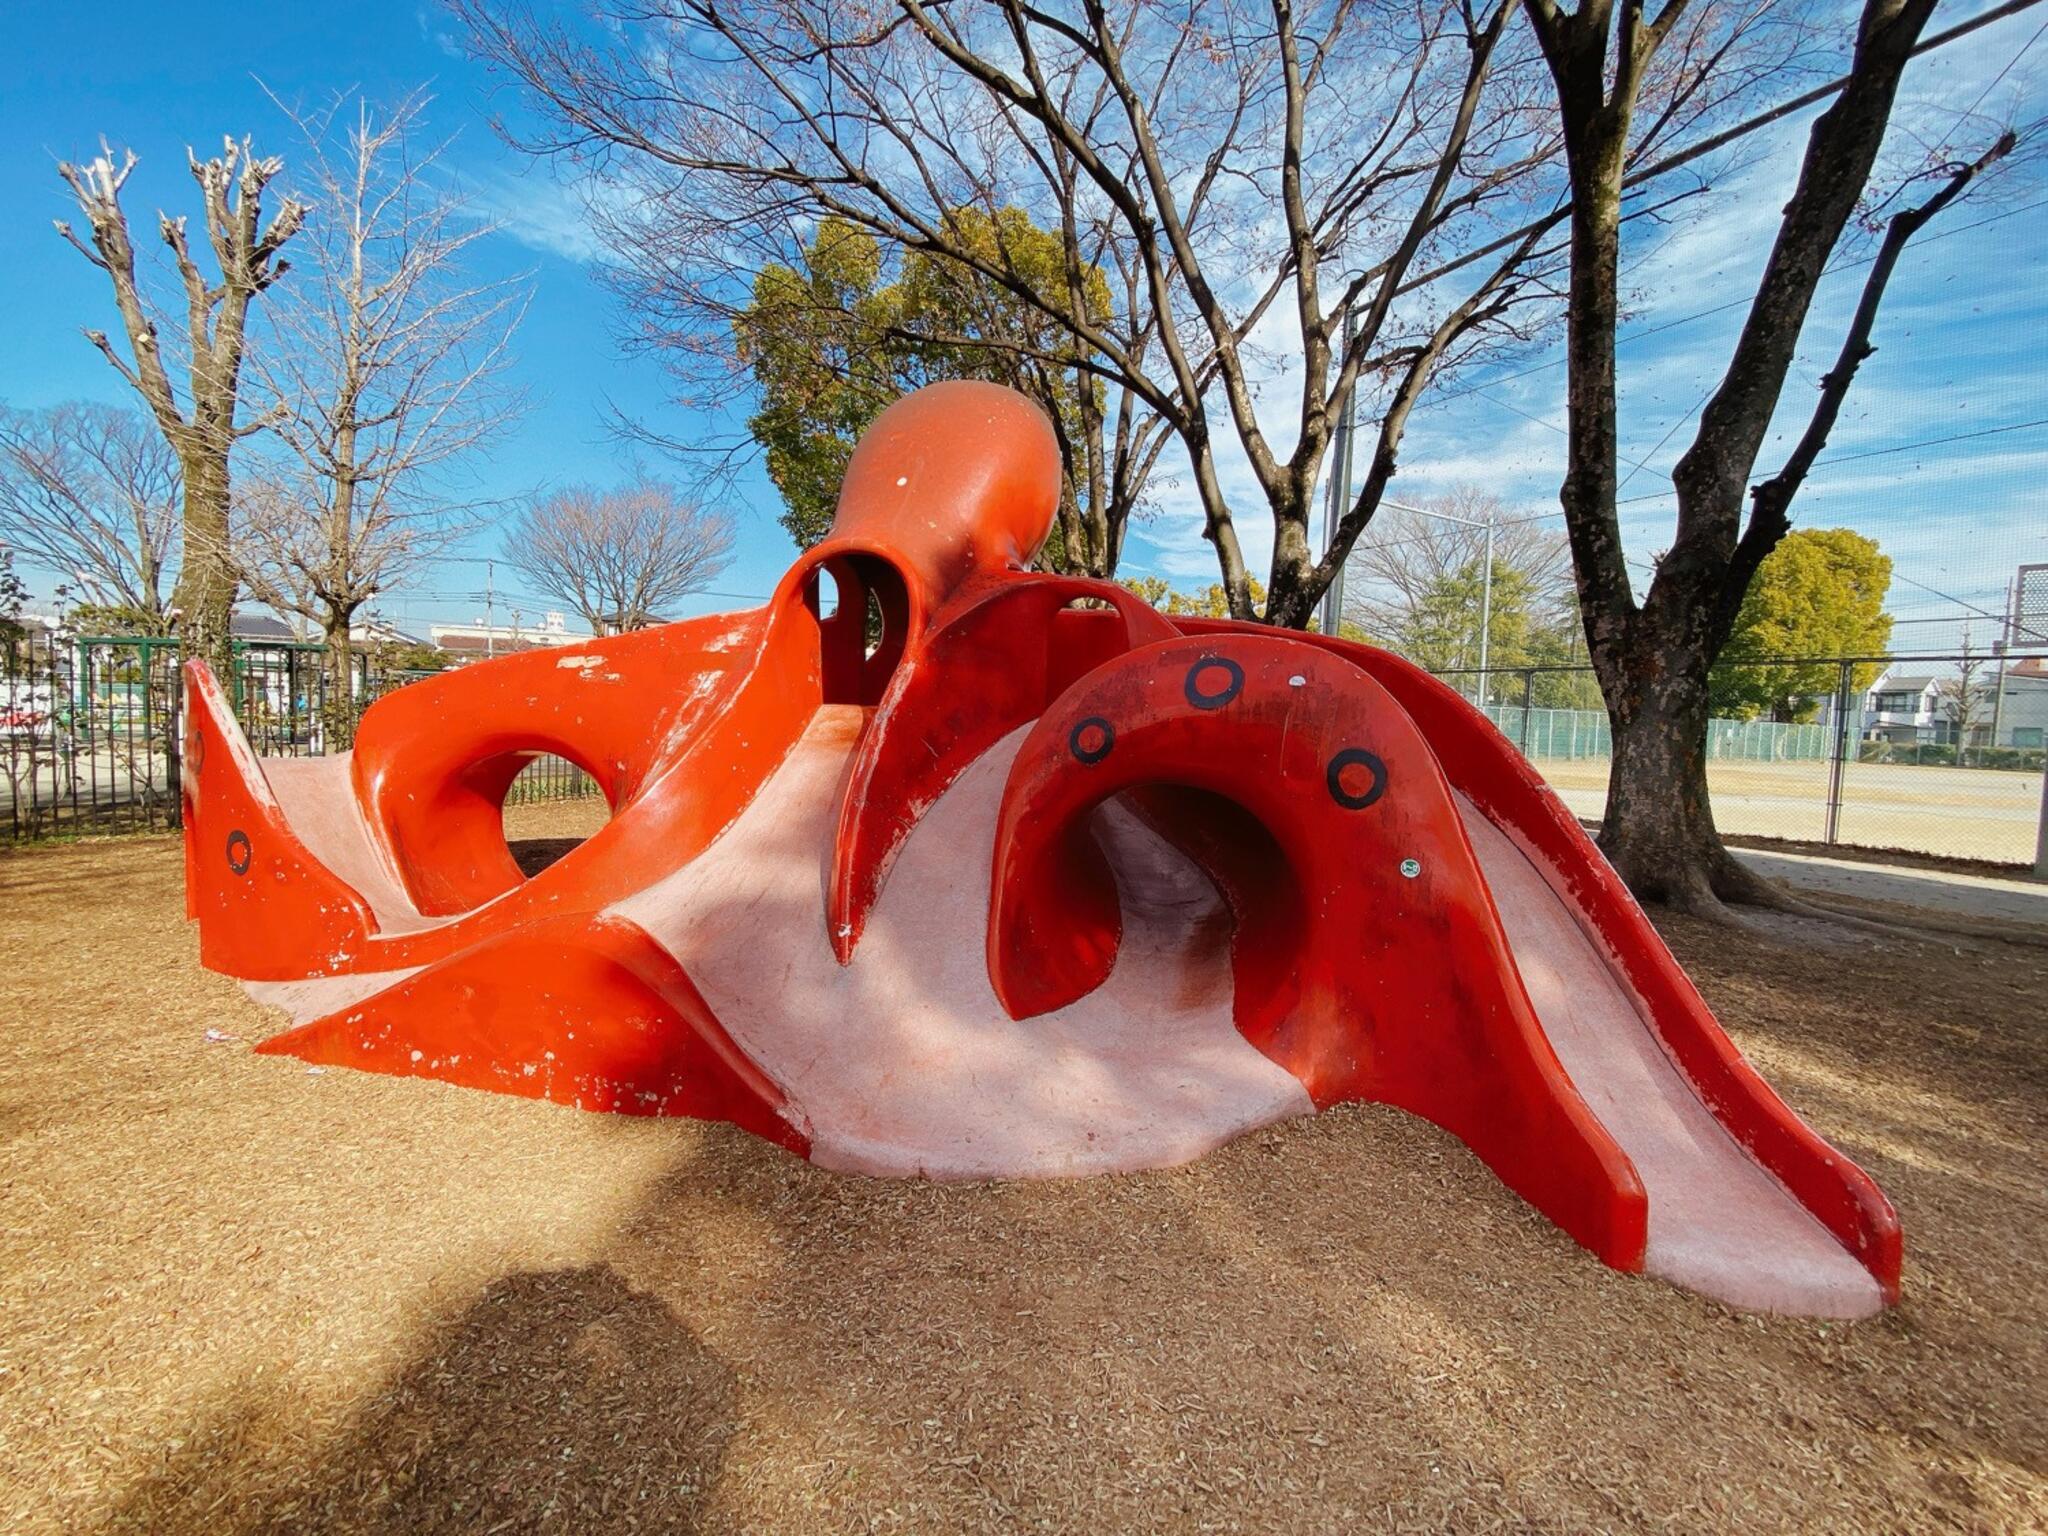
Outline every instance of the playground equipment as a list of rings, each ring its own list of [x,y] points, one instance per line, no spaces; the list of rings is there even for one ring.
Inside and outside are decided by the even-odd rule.
[[[954,382],[916,392],[883,413],[851,459],[831,536],[797,562],[764,608],[491,660],[408,686],[370,707],[349,756],[259,762],[203,663],[188,665],[184,795],[188,913],[199,920],[202,957],[299,1021],[260,1050],[613,1111],[725,1119],[839,1170],[936,1177],[1063,1175],[1179,1163],[1263,1123],[1357,1099],[1405,1107],[1457,1135],[1510,1186],[1610,1266],[1651,1272],[1742,1306],[1842,1317],[1872,1313],[1898,1294],[1900,1228],[1875,1184],[1804,1125],[1747,1066],[1570,812],[1468,702],[1396,656],[1332,638],[1162,615],[1115,585],[1027,571],[1056,511],[1060,462],[1048,422],[1019,394]],[[500,803],[519,769],[543,752],[576,762],[612,808],[606,827],[528,880],[507,850]]]

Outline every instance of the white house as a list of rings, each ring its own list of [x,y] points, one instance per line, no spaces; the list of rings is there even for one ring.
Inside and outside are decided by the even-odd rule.
[[[2048,659],[2032,658],[2011,665],[2005,672],[1996,711],[1996,745],[2037,750],[2048,745]]]
[[[545,613],[540,624],[499,625],[480,623],[468,625],[435,625],[430,628],[431,642],[457,664],[493,656],[540,648],[551,648],[591,639],[589,635],[569,631],[565,614],[558,610]]]
[[[2048,662],[2035,658],[2009,664],[2001,675],[1995,662],[1986,661],[1973,676],[1967,733],[1959,731],[1957,677],[1922,674],[1885,674],[1872,686],[1866,701],[1863,735],[1867,738],[1883,738],[1902,744],[1947,744],[1966,733],[1968,745],[2039,749],[2048,735]]]

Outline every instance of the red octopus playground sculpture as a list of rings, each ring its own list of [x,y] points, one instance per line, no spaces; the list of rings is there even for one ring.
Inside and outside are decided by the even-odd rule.
[[[1816,1315],[1865,1316],[1896,1298],[1902,1257],[1897,1217],[1871,1180],[1806,1127],[1744,1062],[1579,825],[1506,740],[1458,695],[1394,655],[1342,640],[1161,615],[1114,585],[1027,571],[1054,517],[1061,476],[1051,427],[1024,398],[995,386],[953,382],[915,393],[882,414],[851,460],[831,537],[797,562],[766,607],[486,662],[410,686],[370,707],[349,756],[258,761],[204,664],[189,665],[184,791],[188,903],[205,960],[299,1021],[260,1050],[619,1112],[723,1118],[839,1170],[937,1177],[1064,1175],[1176,1163],[1272,1120],[1358,1099],[1400,1105],[1456,1134],[1512,1188],[1610,1266],[1655,1273],[1739,1305]],[[612,811],[605,828],[529,880],[507,850],[500,802],[520,768],[541,752],[569,758],[596,779]]]

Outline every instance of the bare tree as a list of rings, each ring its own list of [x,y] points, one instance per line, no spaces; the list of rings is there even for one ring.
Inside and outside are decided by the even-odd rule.
[[[103,330],[89,329],[84,333],[143,400],[179,462],[182,474],[182,564],[173,600],[187,655],[206,659],[225,676],[230,670],[232,609],[237,585],[230,546],[230,453],[236,441],[262,425],[238,422],[239,388],[251,304],[288,268],[279,253],[305,221],[306,206],[287,197],[266,225],[261,206],[266,188],[284,167],[281,159],[254,156],[248,141],[227,140],[221,155],[204,161],[187,151],[191,173],[200,188],[207,238],[219,276],[209,280],[193,255],[185,218],[159,214],[159,234],[172,255],[184,299],[183,349],[186,374],[184,399],[174,384],[150,298],[138,280],[136,253],[119,195],[137,160],[131,150],[117,163],[110,147],[82,166],[65,163],[59,169],[88,224],[89,243],[60,219],[58,233],[109,277],[127,342],[126,359]]]
[[[1003,342],[1025,358],[1096,373],[1108,388],[1113,466],[1150,413],[1183,448],[1234,616],[1258,618],[1217,451],[1232,433],[1275,530],[1266,620],[1301,626],[1393,479],[1410,413],[1431,381],[1521,332],[1523,306],[1551,299],[1562,184],[1556,123],[1538,110],[1545,82],[1533,45],[1511,22],[1519,1],[1430,0],[1411,8],[1225,1],[1195,8],[1044,6],[1021,0],[906,1],[851,13],[833,0],[726,5],[694,0],[603,6],[605,25],[584,31],[534,19],[512,0],[456,0],[479,50],[521,79],[552,128],[529,147],[583,159],[620,188],[612,239],[651,229],[646,283],[668,306],[638,313],[651,345],[706,348],[705,332],[665,321],[716,300],[761,247],[784,248],[809,219],[835,215],[906,251],[939,255],[1043,314],[1060,347],[1017,336]],[[1654,139],[1680,134],[1739,100],[1757,76],[1748,46],[1763,11],[1709,7],[1655,76]],[[1079,258],[1112,274],[1108,317],[959,237],[950,210],[1014,205],[1074,236]],[[1320,559],[1309,524],[1337,410],[1357,385],[1379,421],[1362,486]]]
[[[29,559],[52,572],[89,605],[114,614],[143,633],[164,634],[170,630],[168,586],[176,567],[181,481],[178,459],[154,424],[133,411],[75,401],[34,413],[0,410],[0,536]]]
[[[671,484],[644,479],[610,491],[588,486],[567,487],[532,501],[513,518],[504,536],[502,558],[527,579],[537,593],[560,599],[578,612],[597,634],[626,632],[661,622],[665,607],[706,587],[729,562],[736,536],[731,515],[699,506]]]
[[[1347,566],[1346,615],[1374,636],[1391,636],[1407,625],[1450,584],[1483,567],[1487,543],[1485,525],[1494,527],[1493,557],[1496,568],[1514,574],[1519,602],[1547,617],[1561,612],[1570,602],[1570,552],[1560,531],[1511,508],[1494,493],[1465,484],[1442,496],[1417,502],[1418,512],[1398,507],[1383,508],[1354,549]]]
[[[1939,680],[1935,685],[1934,709],[1949,723],[1957,763],[1965,763],[1970,746],[1998,745],[1995,741],[1983,741],[1994,715],[2000,681],[1995,673],[1987,674],[1988,658],[1973,649],[1966,632],[1955,678]]]
[[[520,281],[474,282],[462,271],[469,247],[494,227],[473,217],[441,173],[442,143],[422,144],[427,96],[415,91],[384,110],[351,93],[295,119],[306,145],[294,193],[313,211],[301,241],[302,271],[271,309],[251,358],[252,382],[279,450],[261,459],[237,492],[236,568],[253,597],[316,626],[323,637],[323,727],[332,750],[354,734],[352,625],[362,607],[475,525],[473,513],[450,479],[461,460],[516,421],[520,402],[502,382],[510,342],[529,297]]]
[[[1786,898],[1727,854],[1714,825],[1704,771],[1710,675],[1758,566],[1789,529],[1789,508],[1827,439],[1858,367],[1870,355],[1877,310],[1905,242],[2015,146],[2010,132],[1973,157],[1937,152],[1924,173],[1925,199],[1876,218],[1884,232],[1835,362],[1823,377],[1806,427],[1781,469],[1752,487],[1751,479],[1800,341],[1819,280],[1871,180],[1906,64],[1917,50],[1935,0],[1862,0],[1851,64],[1832,105],[1817,118],[1725,374],[1702,409],[1693,441],[1676,466],[1677,531],[1640,603],[1630,582],[1618,519],[1616,336],[1623,196],[1649,75],[1672,42],[1689,0],[1666,0],[1653,17],[1639,0],[1584,0],[1570,12],[1553,0],[1529,0],[1529,17],[1550,65],[1570,173],[1572,250],[1567,335],[1569,454],[1561,493],[1588,647],[1613,725],[1614,757],[1601,836],[1603,850],[1637,895],[1708,915],[1722,914],[1724,899],[1785,904]]]

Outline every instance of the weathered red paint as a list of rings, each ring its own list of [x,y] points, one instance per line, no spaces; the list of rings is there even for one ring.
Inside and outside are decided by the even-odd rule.
[[[1089,829],[1089,812],[1117,793],[1156,787],[1196,791],[1225,805],[1155,800],[1155,814],[1216,873],[1236,916],[1234,1009],[1239,1032],[1302,1081],[1319,1107],[1361,1099],[1397,1104],[1446,1127],[1573,1237],[1618,1269],[1640,1268],[1645,1242],[1645,1192],[1626,1156],[1589,1113],[1557,1061],[1519,983],[1509,949],[1430,745],[1385,691],[1356,667],[1276,634],[1241,633],[1143,646],[1099,668],[1064,693],[1027,736],[1011,770],[998,829],[988,946],[990,974],[1004,1006],[1019,1019],[1067,1005],[1105,981],[1114,962],[1120,931],[1116,882]]]
[[[548,918],[480,944],[348,1007],[261,1043],[259,1052],[401,1075],[429,1077],[596,1110],[639,1115],[677,1115],[729,1121],[804,1156],[809,1142],[783,1095],[733,1043],[680,965],[638,927],[622,918]]]
[[[730,1037],[668,948],[608,909],[684,868],[742,813],[825,704],[859,706],[864,724],[844,780],[814,929],[761,935],[764,945],[828,944],[845,964],[917,821],[969,766],[1021,731],[995,838],[986,970],[996,996],[1016,1020],[1070,1004],[1109,975],[1122,931],[1116,882],[1088,828],[1092,808],[1119,795],[1207,871],[1232,908],[1233,1015],[1243,1038],[1294,1075],[1317,1106],[1373,1098],[1423,1114],[1461,1137],[1511,1185],[1611,1265],[1643,1264],[1646,1191],[1634,1165],[1564,1072],[1534,1009],[1454,798],[1454,788],[1517,844],[1567,903],[1709,1111],[1896,1297],[1899,1224],[1871,1181],[1807,1129],[1748,1068],[1578,825],[1483,717],[1431,678],[1372,648],[1218,621],[1168,620],[1116,586],[1028,572],[1050,527],[1061,485],[1054,434],[1033,405],[997,386],[951,383],[919,392],[886,411],[852,457],[832,535],[795,564],[765,608],[485,662],[402,690],[369,708],[348,763],[266,769],[251,755],[204,665],[189,667],[185,781],[188,902],[207,965],[258,981],[412,972],[366,981],[361,999],[266,1043],[264,1050],[621,1112],[724,1118],[805,1153],[805,1115]],[[595,777],[613,812],[607,827],[530,881],[504,846],[499,802],[518,768],[542,751],[575,760]],[[883,637],[867,643],[871,602]]]
[[[1069,579],[1019,574],[1006,581],[978,584],[941,612],[914,665],[899,668],[879,707],[887,728],[868,731],[859,747],[843,798],[827,904],[829,933],[841,962],[850,958],[894,856],[922,814],[966,768],[1010,732],[1030,723],[1082,673],[1136,644],[1173,635],[1171,623],[1124,590]],[[1108,603],[1093,610],[1068,607],[1076,598]]]
[[[1445,683],[1391,653],[1333,637],[1303,636],[1312,645],[1350,659],[1378,681],[1423,729],[1439,759],[1475,804],[1522,845],[1627,981],[1665,1046],[1717,1118],[1878,1280],[1889,1303],[1898,1300],[1903,1254],[1902,1232],[1897,1213],[1872,1178],[1807,1126],[1741,1056],[1633,897],[1563,802],[1501,732]],[[1209,622],[1196,620],[1182,626],[1196,634],[1211,630]]]

